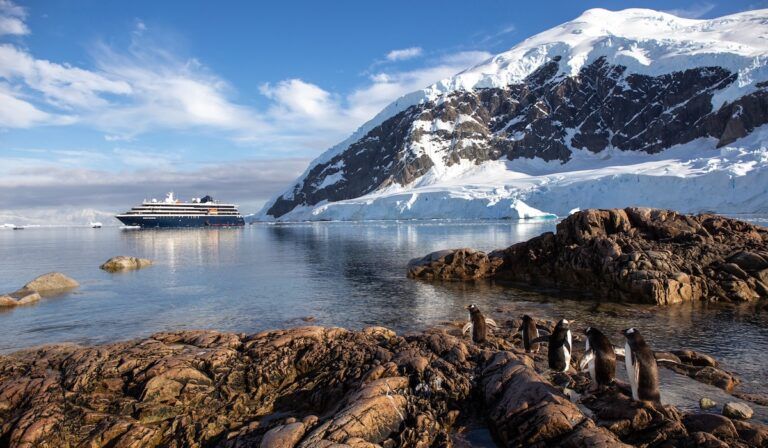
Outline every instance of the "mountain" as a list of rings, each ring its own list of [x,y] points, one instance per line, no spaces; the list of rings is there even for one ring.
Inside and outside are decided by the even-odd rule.
[[[448,218],[520,218],[567,214],[573,208],[643,206],[674,208],[683,211],[768,212],[768,10],[751,11],[709,20],[694,20],[646,9],[615,11],[592,8],[574,20],[527,39],[515,47],[453,77],[398,99],[340,144],[320,155],[290,189],[268,203],[256,217],[266,220],[330,220]]]

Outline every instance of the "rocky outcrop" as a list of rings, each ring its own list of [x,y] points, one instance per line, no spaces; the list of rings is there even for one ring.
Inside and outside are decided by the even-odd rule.
[[[632,402],[618,385],[587,396],[584,374],[557,374],[582,394],[581,405],[574,404],[562,388],[553,385],[544,354],[529,355],[513,344],[512,324],[508,321],[481,346],[461,337],[460,328],[435,329],[403,337],[385,328],[373,327],[354,332],[338,328],[306,327],[247,335],[204,331],[160,333],[145,339],[93,347],[49,346],[0,357],[0,445],[11,447],[91,446],[96,447],[214,446],[219,447],[413,447],[452,446],[452,434],[469,425],[487,425],[500,446],[562,447],[695,446],[698,440],[742,446],[759,446],[767,440],[768,429],[758,423],[734,421],[719,415],[714,423],[697,414],[685,415],[671,407],[655,407]]]
[[[114,272],[140,269],[152,265],[152,261],[148,259],[126,256],[118,256],[109,259],[99,267],[101,269],[110,272]]]
[[[441,252],[409,263],[408,275],[413,278],[463,280],[482,278],[492,278],[531,285],[551,286],[583,291],[603,299],[664,305],[699,300],[737,302],[768,297],[768,229],[737,220],[711,214],[685,215],[666,210],[639,208],[601,210],[593,209],[575,213],[558,224],[556,233],[549,232],[525,242],[487,254],[475,251],[466,266],[461,266],[468,249]],[[472,272],[478,274],[471,277],[454,273]],[[488,268],[478,269],[478,259]]]
[[[433,280],[472,280],[484,278],[494,272],[497,266],[493,265],[487,254],[483,252],[468,248],[462,249],[438,251],[421,258],[411,260],[408,265],[409,274],[414,277],[418,277]]]

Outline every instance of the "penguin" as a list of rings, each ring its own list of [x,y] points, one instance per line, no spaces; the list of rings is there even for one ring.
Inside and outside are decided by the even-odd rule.
[[[569,326],[570,324],[568,320],[562,318],[556,325],[553,331],[549,336],[548,341],[548,362],[551,369],[562,372],[567,372],[570,366],[571,355],[572,351],[572,335]]]
[[[636,401],[642,401],[659,402],[660,400],[658,368],[654,354],[641,335],[635,328],[628,328],[621,333],[626,337],[625,350],[625,364],[631,387],[633,399]]]
[[[491,326],[497,328],[498,326],[494,320],[489,318],[486,318],[475,304],[471,304],[466,308],[469,312],[469,317],[470,321],[462,328],[462,333],[466,334],[471,328],[472,332],[472,340],[476,343],[481,343],[486,340],[487,332],[487,326]]]
[[[596,386],[603,386],[611,384],[615,378],[616,362],[616,354],[613,346],[609,339],[601,332],[597,329],[592,327],[588,327],[585,331],[587,338],[585,344],[585,353],[579,365],[580,370],[588,369],[591,379]]]
[[[533,341],[538,338],[540,334],[534,319],[528,315],[522,315],[522,323],[519,329],[522,339],[524,348],[527,353],[538,353],[539,349],[539,343],[534,343]]]

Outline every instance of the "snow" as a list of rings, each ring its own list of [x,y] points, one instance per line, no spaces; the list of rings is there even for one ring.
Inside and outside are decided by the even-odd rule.
[[[428,173],[406,187],[396,185],[357,199],[296,209],[280,219],[396,219],[400,217],[439,217],[432,214],[482,218],[487,217],[543,216],[548,213],[565,214],[574,207],[644,205],[663,206],[685,211],[712,209],[722,212],[768,211],[767,201],[763,198],[766,181],[764,138],[732,145],[721,154],[711,140],[698,141],[654,155],[630,153],[609,149],[597,154],[574,150],[574,158],[564,165],[537,159],[488,162],[478,166],[466,160],[448,167],[443,157],[454,143],[435,137],[437,130],[451,130],[469,118],[461,116],[453,123],[438,121],[416,121],[412,128],[427,131],[420,140],[411,143],[411,154],[427,154],[435,165]],[[502,88],[522,81],[542,65],[559,57],[559,76],[576,75],[581,68],[604,56],[609,63],[627,66],[624,77],[632,74],[659,75],[692,68],[718,66],[737,74],[736,82],[714,93],[712,104],[715,109],[755,90],[757,84],[768,79],[768,9],[750,11],[708,20],[687,19],[648,9],[607,10],[589,9],[575,19],[524,40],[512,48],[458,74],[396,100],[342,142],[320,155],[293,185],[301,185],[312,167],[329,161],[384,121],[411,106],[430,101],[441,102],[452,92],[491,87]],[[315,188],[324,188],[344,178],[332,173]],[[262,219],[269,219],[265,214],[273,200],[257,215]],[[282,195],[289,200],[293,195],[292,188]],[[434,205],[436,198],[451,205]],[[523,133],[516,133],[511,139],[523,139]],[[567,143],[575,131],[569,128]],[[466,145],[476,142],[462,141],[457,144]]]
[[[355,199],[298,208],[281,217],[279,221],[325,220],[448,219],[503,219],[548,218],[568,215],[578,209],[643,206],[667,208],[689,213],[716,211],[720,213],[768,213],[768,124],[728,146],[716,149],[716,139],[700,139],[653,155],[612,149],[595,154],[585,150],[575,150],[572,159],[566,163],[536,159],[497,160],[471,166],[438,176],[424,175],[415,186],[395,186]]]

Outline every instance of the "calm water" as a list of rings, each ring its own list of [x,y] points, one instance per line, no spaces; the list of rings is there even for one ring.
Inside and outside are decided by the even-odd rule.
[[[255,225],[240,229],[159,230],[126,231],[113,228],[28,229],[21,231],[0,231],[0,292],[15,290],[39,274],[58,270],[78,280],[82,286],[72,293],[45,299],[34,305],[0,311],[0,352],[56,342],[99,343],[145,336],[157,331],[206,328],[250,333],[272,328],[307,324],[300,318],[312,316],[317,324],[356,328],[381,324],[401,331],[417,330],[451,320],[466,319],[464,307],[474,301],[496,318],[515,317],[524,312],[543,318],[565,317],[605,329],[616,343],[622,342],[618,330],[632,326],[641,330],[655,350],[690,348],[714,355],[728,368],[740,373],[748,391],[768,392],[768,314],[756,312],[754,306],[729,308],[688,305],[666,308],[606,306],[595,308],[595,303],[564,298],[562,294],[523,291],[505,285],[420,282],[405,278],[406,261],[435,250],[469,246],[485,250],[504,247],[554,229],[554,221],[504,222],[437,222],[329,223],[281,225]],[[719,392],[666,371],[666,400],[685,407],[694,406],[700,394],[707,394],[721,403],[727,398]],[[110,275],[97,267],[115,254],[151,258],[156,264],[144,270]],[[756,406],[762,420],[768,412]]]

